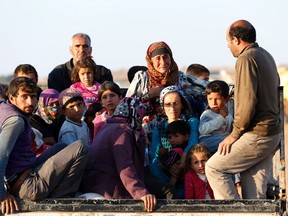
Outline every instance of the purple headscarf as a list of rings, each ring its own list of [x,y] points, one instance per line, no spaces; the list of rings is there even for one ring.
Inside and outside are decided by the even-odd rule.
[[[59,115],[60,111],[59,107],[53,107],[52,109],[48,109],[51,107],[49,105],[53,103],[58,102],[59,93],[57,90],[51,89],[46,89],[42,91],[39,97],[38,106],[38,108],[36,114],[40,116],[46,123],[51,124],[55,118],[56,119]]]

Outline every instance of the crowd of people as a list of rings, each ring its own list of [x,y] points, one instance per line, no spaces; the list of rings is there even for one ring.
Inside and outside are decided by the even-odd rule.
[[[69,61],[56,67],[48,75],[48,88],[43,90],[37,86],[38,76],[36,69],[31,64],[23,64],[16,67],[13,80],[6,86],[1,84],[0,123],[0,194],[2,213],[11,213],[20,210],[16,198],[35,200],[43,198],[84,197],[88,193],[96,198],[111,199],[141,199],[144,203],[144,208],[149,212],[153,211],[158,199],[255,199],[266,198],[268,174],[271,168],[273,155],[280,141],[280,119],[278,94],[279,78],[275,62],[272,56],[256,42],[256,31],[252,24],[245,20],[238,20],[229,26],[226,35],[228,47],[233,55],[237,59],[235,67],[235,84],[232,92],[227,83],[221,80],[209,81],[210,70],[200,64],[191,64],[187,69],[186,73],[179,70],[169,45],[163,41],[155,42],[148,47],[146,54],[147,66],[133,66],[127,73],[130,84],[125,96],[121,91],[121,87],[114,82],[111,71],[93,60],[90,36],[83,33],[73,35],[70,50],[72,57]],[[228,104],[233,104],[234,110],[229,109]]]

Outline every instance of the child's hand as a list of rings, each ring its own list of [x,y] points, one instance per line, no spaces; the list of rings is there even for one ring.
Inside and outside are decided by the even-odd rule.
[[[168,151],[166,148],[161,147],[159,150],[159,155],[161,156],[165,155]]]
[[[219,114],[223,116],[225,118],[228,114],[228,110],[226,106],[225,105],[222,109],[221,107]]]

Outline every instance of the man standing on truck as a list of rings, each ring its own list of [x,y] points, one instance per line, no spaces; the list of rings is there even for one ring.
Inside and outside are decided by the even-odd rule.
[[[235,112],[233,129],[230,135],[219,144],[218,152],[209,159],[206,165],[206,171],[208,180],[213,190],[216,199],[240,199],[235,189],[233,178],[234,174],[240,173],[241,177],[242,195],[243,199],[261,199],[266,198],[267,183],[269,172],[272,166],[272,158],[276,149],[279,144],[281,127],[280,121],[278,89],[280,81],[275,62],[272,56],[264,49],[260,47],[256,41],[256,30],[247,20],[238,20],[231,25],[227,30],[226,39],[231,52],[237,59],[235,67]]]
[[[1,100],[0,105],[0,138],[1,142],[0,149],[0,196],[2,212],[8,214],[20,209],[19,208],[15,197],[30,200],[37,200],[42,198],[51,197],[55,198],[62,197],[73,196],[78,189],[87,159],[88,147],[84,146],[81,141],[77,141],[67,146],[64,144],[62,150],[54,151],[60,143],[53,146],[37,158],[33,150],[31,142],[31,134],[32,132],[29,120],[29,116],[34,111],[37,102],[36,95],[37,86],[30,78],[24,77],[19,77],[12,80],[8,86],[7,94],[8,98],[7,102]],[[6,190],[4,186],[4,179],[5,179]]]

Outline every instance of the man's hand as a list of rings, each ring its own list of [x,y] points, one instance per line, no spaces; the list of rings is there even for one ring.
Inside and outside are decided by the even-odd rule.
[[[144,203],[144,207],[148,212],[152,212],[155,207],[157,202],[156,199],[155,195],[149,194],[147,194],[142,197],[141,198],[141,199]]]
[[[219,154],[225,155],[229,153],[231,149],[232,144],[237,140],[231,136],[231,134],[225,138],[219,145],[218,150]]]
[[[19,207],[17,202],[14,196],[8,193],[7,194],[7,195],[5,199],[1,202],[2,214],[11,214],[9,213],[13,214],[15,210],[18,211],[19,211]]]

